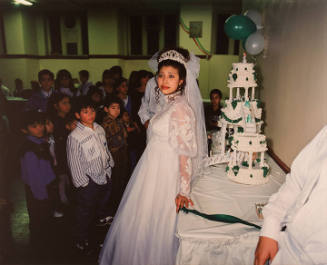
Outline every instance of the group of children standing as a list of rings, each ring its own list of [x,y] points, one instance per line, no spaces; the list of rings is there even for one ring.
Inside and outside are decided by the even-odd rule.
[[[54,81],[54,74],[48,70],[43,70],[39,72],[40,91],[34,94],[27,103],[22,117],[21,130],[25,136],[24,144],[21,150],[21,176],[25,186],[27,206],[30,222],[30,233],[31,243],[38,249],[46,245],[46,236],[53,217],[63,217],[67,205],[71,205],[70,209],[74,209],[74,235],[75,247],[82,251],[87,251],[90,246],[90,232],[93,225],[103,226],[111,223],[119,204],[133,168],[138,158],[137,152],[133,147],[139,140],[141,130],[139,125],[133,121],[133,102],[133,93],[129,93],[129,82],[121,76],[121,72],[116,68],[104,71],[102,85],[94,86],[88,82],[88,72],[84,70],[80,72],[80,78],[82,82],[80,89],[73,88],[70,81],[71,77],[68,71],[64,70],[58,72],[57,89],[53,89]]]

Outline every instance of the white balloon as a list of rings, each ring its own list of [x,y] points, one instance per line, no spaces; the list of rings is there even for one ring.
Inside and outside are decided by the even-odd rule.
[[[262,34],[259,32],[257,31],[253,33],[246,39],[245,45],[245,49],[248,53],[252,55],[256,55],[262,52],[264,48],[264,38]]]
[[[248,17],[256,24],[257,28],[257,29],[261,29],[263,28],[262,21],[262,17],[260,13],[258,11],[250,9],[251,10],[248,10],[243,14]]]

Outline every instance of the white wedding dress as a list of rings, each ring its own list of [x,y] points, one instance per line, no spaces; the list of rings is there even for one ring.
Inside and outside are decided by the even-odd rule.
[[[175,235],[177,219],[175,200],[177,193],[188,197],[190,190],[190,183],[192,172],[192,158],[197,154],[197,148],[195,136],[195,121],[193,112],[183,96],[177,95],[168,99],[164,109],[152,118],[148,129],[149,133],[148,144],[141,158],[134,171],[126,189],[114,220],[107,234],[99,259],[100,265],[174,265],[178,246],[178,240]]]

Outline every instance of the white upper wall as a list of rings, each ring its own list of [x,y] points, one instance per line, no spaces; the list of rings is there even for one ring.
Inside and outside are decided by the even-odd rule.
[[[265,132],[275,153],[289,166],[299,152],[317,133],[327,122],[327,51],[327,1],[308,0],[288,1],[283,0],[265,1],[256,1],[244,0],[244,10],[254,7],[262,10],[264,15],[264,33],[267,46],[264,58],[260,55],[258,63],[263,76],[263,88],[261,92],[261,98],[265,104],[264,108],[266,125]]]

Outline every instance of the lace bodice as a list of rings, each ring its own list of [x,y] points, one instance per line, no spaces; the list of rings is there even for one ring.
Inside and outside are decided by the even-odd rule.
[[[164,109],[153,117],[149,129],[149,142],[155,138],[159,138],[162,144],[169,145],[177,153],[179,164],[179,174],[180,186],[179,193],[184,196],[189,196],[190,190],[190,185],[192,174],[192,158],[195,157],[197,150],[195,134],[195,121],[193,112],[182,95],[176,97],[167,103]]]

